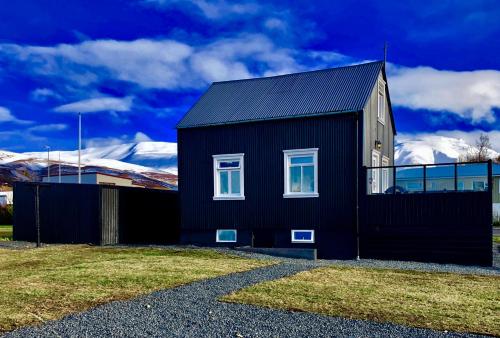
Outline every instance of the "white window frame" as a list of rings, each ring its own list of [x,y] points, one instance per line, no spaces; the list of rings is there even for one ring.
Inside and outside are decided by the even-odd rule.
[[[381,193],[385,193],[389,187],[389,168],[384,168],[382,169],[381,186],[382,190]],[[390,160],[389,159],[387,156],[382,156],[382,166],[384,167],[388,167],[389,165]]]
[[[284,189],[283,198],[310,198],[319,197],[318,188],[318,148],[309,148],[307,149],[303,149],[283,150],[284,160]],[[289,178],[290,158],[298,156],[308,156],[306,155],[313,156],[314,174],[314,192],[291,192],[290,189]]]
[[[236,243],[237,241],[237,230],[235,229],[217,229],[216,232],[216,242],[219,243]],[[233,231],[235,234],[235,240],[233,241],[229,240],[220,240],[219,237],[219,233],[222,231]]]
[[[238,153],[236,154],[224,154],[212,155],[213,159],[213,165],[214,187],[214,193],[213,200],[245,200],[244,187],[244,153]],[[240,194],[220,194],[220,180],[219,171],[235,171],[240,170]],[[240,162],[240,167],[235,169],[229,168],[219,169],[219,162],[224,160],[236,160]],[[231,192],[231,176],[229,173],[228,178],[228,188]]]
[[[291,242],[294,243],[315,243],[315,232],[314,230],[306,229],[302,230],[296,229],[295,230],[291,230]],[[295,239],[295,233],[298,232],[310,232],[311,234],[311,240],[309,240]]]
[[[371,192],[372,194],[376,194],[380,193],[380,187],[381,189],[380,182],[381,184],[380,175],[380,169],[370,169],[372,170],[371,175]],[[374,167],[380,167],[381,159],[381,153],[378,151],[373,149],[372,151],[371,162],[371,166]],[[375,158],[378,158],[377,159],[376,163],[374,163]]]
[[[377,116],[378,120],[381,124],[385,125],[386,109],[385,88],[386,82],[381,79],[379,79],[377,86]],[[381,110],[381,106],[382,104],[382,108]]]

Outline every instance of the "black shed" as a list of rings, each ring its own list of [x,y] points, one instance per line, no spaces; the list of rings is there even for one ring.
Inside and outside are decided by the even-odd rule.
[[[99,245],[120,244],[168,244],[178,242],[179,232],[178,192],[174,191],[86,184],[32,183],[25,183],[17,182],[14,187],[14,240],[37,241],[37,208],[38,212],[41,243],[87,243]]]

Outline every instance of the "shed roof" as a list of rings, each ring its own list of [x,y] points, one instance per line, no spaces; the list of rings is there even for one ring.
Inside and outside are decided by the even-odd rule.
[[[359,111],[363,109],[370,95],[384,64],[381,60],[363,64],[306,72],[269,77],[250,79],[219,82],[214,82],[177,125],[177,128],[187,128],[264,120],[279,119]]]

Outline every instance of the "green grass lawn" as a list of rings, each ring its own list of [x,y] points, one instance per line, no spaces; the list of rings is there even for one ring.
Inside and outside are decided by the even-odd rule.
[[[12,240],[13,232],[13,230],[12,225],[0,225],[0,241],[3,241]]]
[[[297,274],[293,276],[252,286],[223,297],[224,301],[249,304],[289,310],[313,312],[327,315],[384,322],[390,322],[411,326],[444,330],[500,335],[500,276],[481,276],[380,269],[344,267],[321,268]]]
[[[96,305],[115,300],[129,299],[138,295],[161,289],[173,287],[199,280],[260,267],[272,263],[222,254],[208,250],[177,250],[171,249],[94,247],[82,245],[60,245],[43,247],[39,249],[12,250],[0,249],[0,333],[26,325],[59,318],[70,313],[84,310]]]
[[[493,242],[496,243],[500,243],[500,236],[493,236]]]

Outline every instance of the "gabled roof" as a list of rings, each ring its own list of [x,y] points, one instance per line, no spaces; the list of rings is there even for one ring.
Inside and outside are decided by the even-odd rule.
[[[276,119],[284,119],[288,118],[361,111],[365,106],[384,64],[380,61],[363,64],[322,70],[260,78],[219,82],[213,83],[205,93],[187,113],[178,124],[176,128],[187,128]]]

